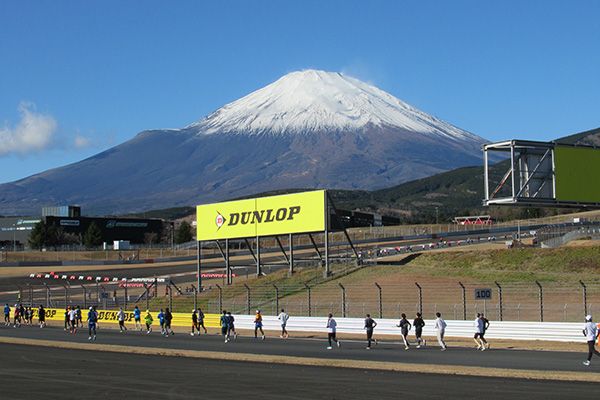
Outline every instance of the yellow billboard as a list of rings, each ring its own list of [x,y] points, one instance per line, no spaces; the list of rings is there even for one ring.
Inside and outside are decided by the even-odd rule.
[[[204,205],[197,206],[197,241],[279,235],[293,233],[320,232],[325,230],[326,206],[326,191],[315,191],[292,194]]]

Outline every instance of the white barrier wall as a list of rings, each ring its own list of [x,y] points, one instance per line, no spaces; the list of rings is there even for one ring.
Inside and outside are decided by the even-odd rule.
[[[486,338],[495,339],[566,341],[573,342],[585,342],[585,338],[582,333],[584,322],[578,323],[506,321],[490,321],[490,326],[486,333]],[[291,316],[286,327],[289,332],[327,332],[326,325],[327,317],[297,317]],[[445,336],[450,337],[472,338],[475,331],[474,320],[446,320],[447,326]],[[337,323],[337,331],[341,333],[360,334],[364,333],[364,318],[343,318],[334,316]],[[374,318],[377,323],[374,333],[382,335],[400,335],[400,329],[396,327],[398,320],[382,319]],[[235,327],[241,329],[254,329],[254,315],[235,315]],[[282,325],[276,316],[263,316],[263,329],[271,331],[280,331]],[[423,331],[423,336],[435,337],[436,333],[433,328],[434,320],[427,319]],[[410,329],[410,335],[414,336],[414,329]],[[411,323],[413,318],[408,318]]]

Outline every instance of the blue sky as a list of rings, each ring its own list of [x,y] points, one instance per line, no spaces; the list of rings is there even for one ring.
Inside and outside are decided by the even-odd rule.
[[[545,141],[600,127],[600,1],[371,1],[367,2],[329,1],[109,1],[54,1],[0,1],[0,183],[13,181],[86,158],[128,140],[145,129],[183,128],[222,106],[271,83],[287,73],[310,68],[340,72],[365,81],[426,112],[493,142],[513,138]]]

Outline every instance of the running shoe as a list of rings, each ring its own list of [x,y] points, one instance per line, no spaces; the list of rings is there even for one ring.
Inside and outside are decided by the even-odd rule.
[[[416,348],[419,349],[421,348],[421,345],[417,345]]]
[[[409,350],[409,346],[407,346],[406,345],[405,350]]]
[[[88,340],[92,340],[92,339],[91,335],[88,339]]]
[[[330,350],[332,349],[332,346],[328,346],[327,349]]]
[[[591,364],[590,361],[587,360],[583,362],[584,365],[589,366]]]
[[[486,345],[486,349],[489,349],[490,348],[490,344],[488,343],[486,343],[485,347]]]
[[[338,349],[340,346],[341,348],[341,343],[338,339],[337,344]]]
[[[372,348],[370,347],[366,347],[367,350],[370,350]]]
[[[265,336],[263,334],[262,336],[262,340],[265,340]]]

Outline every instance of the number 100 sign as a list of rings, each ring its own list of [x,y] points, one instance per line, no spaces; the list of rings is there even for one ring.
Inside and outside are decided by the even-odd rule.
[[[492,289],[475,289],[475,300],[491,300],[492,298]]]

